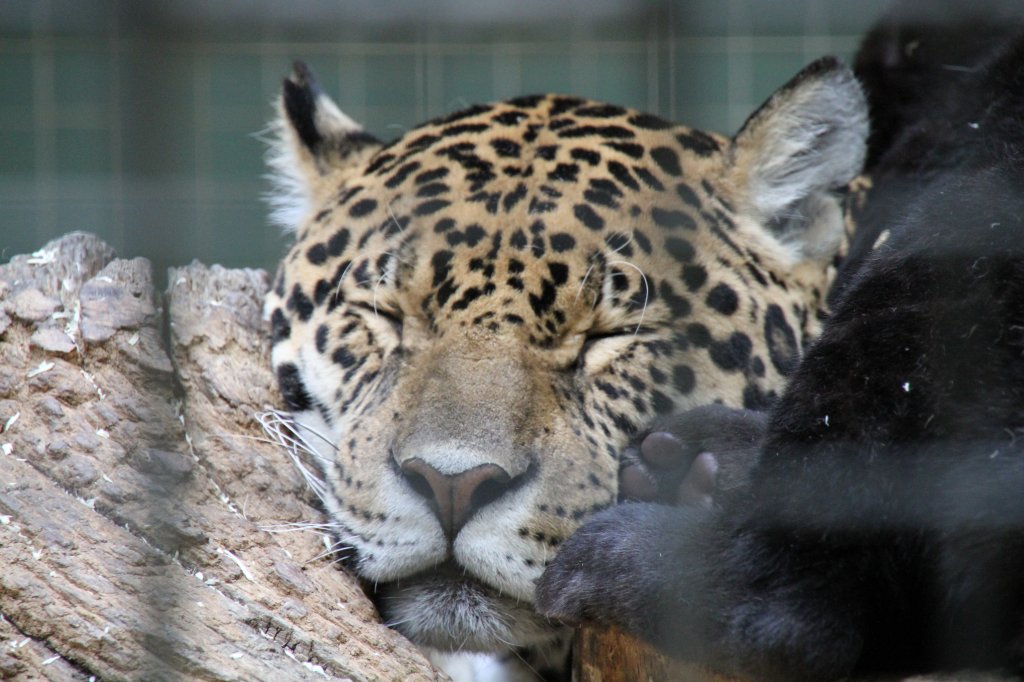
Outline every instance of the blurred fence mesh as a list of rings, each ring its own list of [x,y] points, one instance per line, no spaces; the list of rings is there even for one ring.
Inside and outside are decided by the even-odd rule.
[[[259,133],[271,113],[271,103],[293,58],[306,59],[344,110],[380,137],[391,138],[420,121],[476,102],[544,91],[568,92],[640,108],[697,127],[731,133],[763,98],[812,58],[829,53],[849,58],[861,34],[881,10],[885,0],[852,3],[835,0],[581,0],[552,3],[544,0],[333,1],[323,0],[207,2],[203,0],[8,0],[0,3],[0,261],[35,248],[56,235],[75,229],[95,231],[124,255],[147,255],[157,270],[197,258],[226,265],[271,267],[284,249],[284,239],[266,221],[260,195],[265,189]]]

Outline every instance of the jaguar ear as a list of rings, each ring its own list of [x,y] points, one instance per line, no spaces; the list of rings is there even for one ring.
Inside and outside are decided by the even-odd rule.
[[[851,70],[833,57],[826,57],[813,62],[772,95],[746,122],[733,139],[734,179],[755,218],[785,245],[796,250],[796,258],[831,258],[838,246],[842,231],[839,207],[831,192],[846,185],[860,172],[864,160],[868,130],[868,109],[863,93]]]
[[[380,148],[380,141],[343,113],[331,99],[321,91],[311,71],[304,62],[294,62],[292,74],[284,80],[282,93],[277,105],[277,118],[270,126],[274,134],[267,158],[273,190],[268,196],[272,220],[288,231],[295,230],[312,209],[332,191],[336,190],[339,182],[347,172]]]

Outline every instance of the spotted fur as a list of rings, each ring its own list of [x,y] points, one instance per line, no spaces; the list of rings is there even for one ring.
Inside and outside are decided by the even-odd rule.
[[[441,649],[489,651],[544,646],[558,631],[531,609],[535,582],[563,542],[588,516],[616,502],[623,446],[658,415],[712,402],[762,409],[777,396],[808,338],[814,337],[843,226],[835,190],[851,180],[861,165],[866,128],[864,100],[848,69],[828,58],[810,66],[760,108],[733,139],[699,131],[623,107],[552,94],[469,108],[422,125],[385,146],[360,130],[321,93],[302,64],[285,83],[272,166],[282,178],[276,213],[297,230],[297,241],[282,263],[266,305],[273,336],[273,363],[286,405],[318,438],[327,512],[350,567],[374,587],[384,615],[417,643]]]

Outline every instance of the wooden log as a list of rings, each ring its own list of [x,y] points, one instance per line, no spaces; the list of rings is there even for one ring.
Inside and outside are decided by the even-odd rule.
[[[252,415],[277,403],[259,311],[267,280],[263,272],[194,265],[171,271],[167,298],[154,295],[148,261],[119,259],[97,238],[77,233],[52,242],[35,254],[16,257],[0,269],[0,678],[67,680],[187,679],[192,680],[430,680],[443,678],[408,641],[382,624],[355,580],[323,558],[324,538],[313,532],[271,532],[277,525],[320,519],[305,486],[278,445],[267,443]]]

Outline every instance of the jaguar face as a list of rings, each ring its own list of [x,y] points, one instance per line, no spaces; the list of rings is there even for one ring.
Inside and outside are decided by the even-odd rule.
[[[348,565],[372,587],[385,618],[417,643],[441,649],[491,651],[544,645],[558,630],[532,610],[534,583],[567,537],[591,514],[616,502],[622,450],[656,415],[717,401],[736,406],[765,407],[780,390],[804,343],[814,334],[843,228],[834,191],[855,176],[862,162],[866,122],[863,98],[850,72],[832,59],[811,65],[772,97],[733,138],[693,130],[634,110],[553,94],[479,106],[427,123],[385,146],[367,134],[321,93],[302,64],[285,83],[272,166],[277,175],[276,216],[298,235],[280,268],[266,305],[273,341],[272,360],[285,402],[317,448],[318,489]]]

